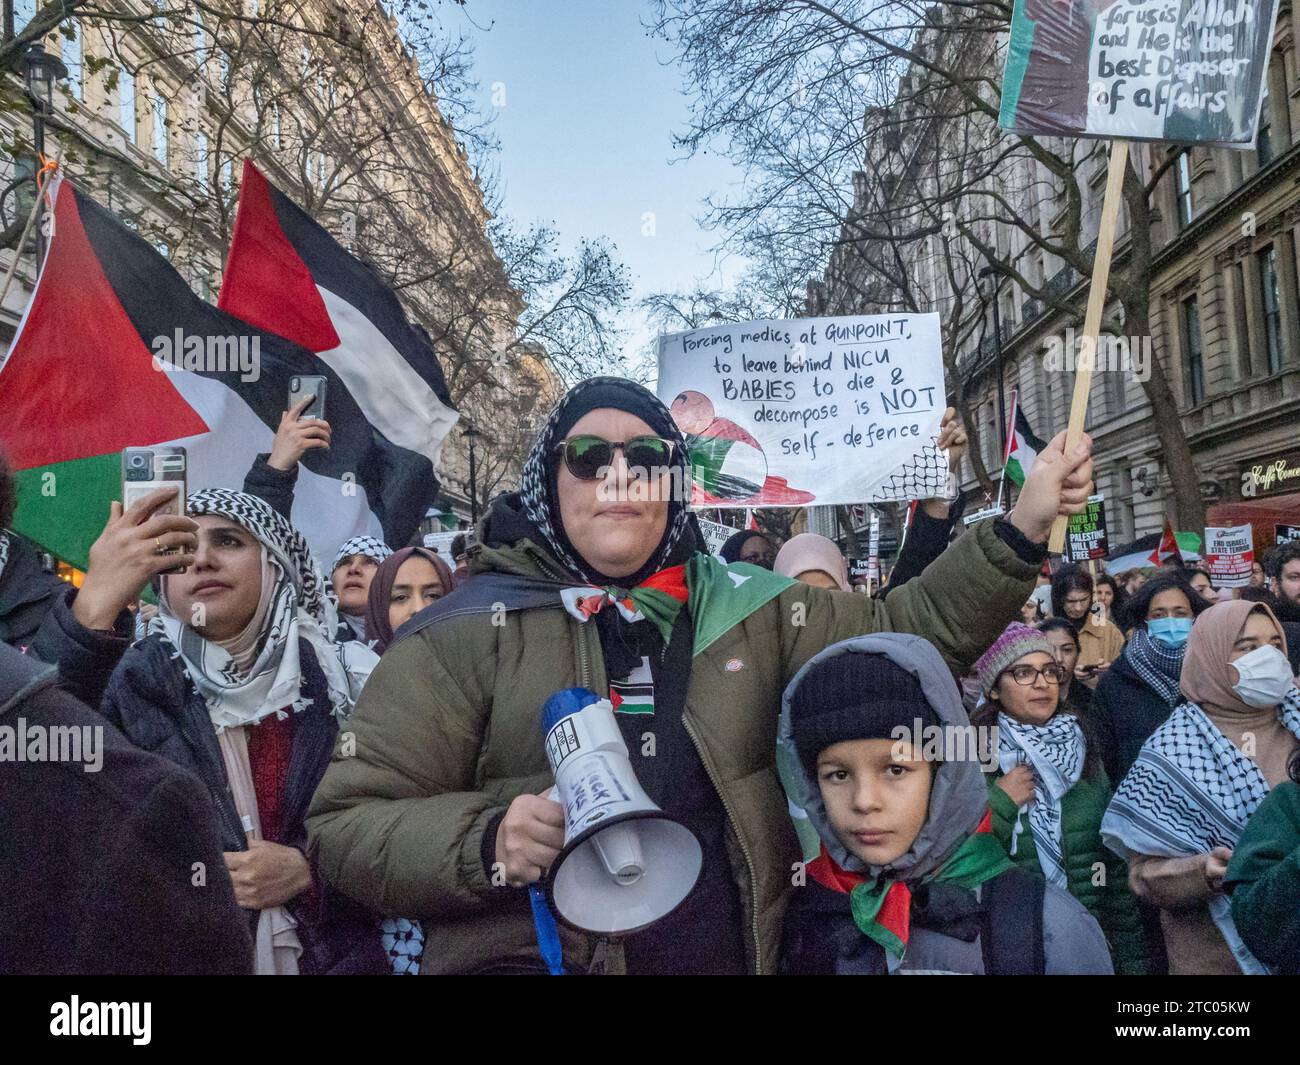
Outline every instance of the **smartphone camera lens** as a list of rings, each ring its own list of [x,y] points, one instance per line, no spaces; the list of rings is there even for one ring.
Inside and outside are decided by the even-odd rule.
[[[129,468],[134,469],[144,469],[146,465],[146,456],[139,454],[130,455],[128,461]]]

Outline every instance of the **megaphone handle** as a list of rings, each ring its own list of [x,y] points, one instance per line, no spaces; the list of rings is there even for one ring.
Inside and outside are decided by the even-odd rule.
[[[557,926],[554,916],[551,912],[540,884],[532,883],[528,888],[540,953],[551,975],[564,975],[562,949]]]

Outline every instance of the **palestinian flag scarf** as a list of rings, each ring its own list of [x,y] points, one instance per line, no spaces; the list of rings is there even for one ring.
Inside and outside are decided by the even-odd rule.
[[[818,858],[808,864],[807,871],[814,881],[827,889],[849,894],[853,922],[863,934],[881,946],[892,959],[901,960],[905,954],[910,933],[913,888],[923,883],[944,882],[971,889],[1012,868],[1013,864],[992,832],[990,812],[986,812],[979,824],[935,872],[927,874],[914,884],[883,877],[874,879],[840,868],[823,848]]]

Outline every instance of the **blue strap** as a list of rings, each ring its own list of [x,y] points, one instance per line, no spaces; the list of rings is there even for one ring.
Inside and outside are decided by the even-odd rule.
[[[544,892],[539,884],[533,883],[528,888],[540,953],[551,975],[564,975],[562,952],[562,948],[555,919],[547,903]]]

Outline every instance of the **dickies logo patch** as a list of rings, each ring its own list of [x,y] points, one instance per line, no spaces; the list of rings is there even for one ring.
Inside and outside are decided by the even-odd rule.
[[[745,666],[742,660],[738,658],[732,658],[726,662],[724,669],[728,672],[738,672]]]

